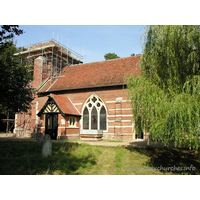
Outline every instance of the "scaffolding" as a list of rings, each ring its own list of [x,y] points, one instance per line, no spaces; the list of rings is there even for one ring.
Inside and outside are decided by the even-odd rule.
[[[29,137],[33,135],[30,135],[34,133],[37,131],[35,131],[33,126],[32,128],[32,121],[35,125],[35,120],[37,119],[31,119],[31,117],[27,118],[21,119],[16,119],[15,122],[15,136],[20,137]],[[34,130],[31,130],[32,129]]]
[[[40,67],[39,85],[35,88],[38,92],[42,88],[47,91],[51,86],[58,78],[62,76],[62,75],[70,65],[75,65],[83,63],[83,56],[64,45],[55,40],[51,38],[52,39],[44,41],[36,44],[23,46],[19,51],[19,52],[14,54],[14,56],[21,56],[21,62],[25,62],[26,65],[30,65],[34,66],[35,60],[39,58],[42,60]],[[22,113],[20,119],[15,119],[15,132],[18,137],[22,136],[22,137],[27,135],[27,133],[33,132],[37,133],[37,123],[35,118],[34,120],[32,114]]]
[[[21,62],[23,61],[27,65],[34,65],[34,62],[36,58],[41,57],[43,61],[42,63],[41,70],[41,75],[40,86],[36,90],[40,89],[49,79],[50,85],[55,81],[53,81],[61,76],[68,66],[72,65],[81,64],[83,63],[83,56],[62,44],[57,41],[53,39],[52,39],[45,41],[35,44],[22,47],[20,52],[14,54],[14,56],[21,56]]]

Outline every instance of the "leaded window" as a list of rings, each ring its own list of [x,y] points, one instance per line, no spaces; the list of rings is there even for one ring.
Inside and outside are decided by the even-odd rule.
[[[98,122],[98,118],[97,111],[96,107],[93,107],[91,114],[91,129],[93,130],[97,130]]]
[[[86,101],[86,103],[83,112],[83,129],[86,130],[107,130],[107,115],[105,106],[102,100],[99,98],[93,95]]]
[[[89,129],[89,114],[88,109],[86,106],[83,113],[83,129]]]
[[[102,106],[100,112],[100,130],[106,130],[106,120],[107,122],[106,117],[106,110],[104,106]]]

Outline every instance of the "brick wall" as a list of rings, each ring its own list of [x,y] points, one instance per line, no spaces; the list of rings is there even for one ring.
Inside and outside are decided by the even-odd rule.
[[[116,89],[104,90],[91,91],[68,93],[70,94],[59,94],[69,98],[73,104],[81,114],[84,108],[84,104],[89,97],[93,94],[95,94],[101,98],[105,105],[107,112],[107,130],[103,131],[103,139],[110,139],[131,140],[135,138],[134,132],[133,134],[132,115],[131,104],[127,100],[127,89],[115,88]],[[79,125],[82,130],[82,118],[79,124],[79,119],[77,118],[76,128],[69,128],[69,117],[64,117],[59,113],[58,122],[58,138],[64,139],[65,138],[71,139],[74,138],[79,138]],[[32,131],[36,131],[40,132],[45,133],[45,115],[42,115],[40,118],[36,115],[46,102],[48,98],[47,96],[40,97],[36,96],[35,100],[33,102],[31,112],[31,118],[36,120],[32,124]],[[16,116],[23,118],[23,113]],[[61,120],[65,120],[65,124],[61,124]]]
[[[106,107],[107,113],[107,127],[108,127],[106,131],[104,131],[104,138],[111,139],[121,139],[132,140],[135,136],[133,135],[132,116],[131,104],[127,100],[127,89],[118,88],[116,89],[104,90],[90,91],[80,92],[76,92],[68,94],[61,94],[64,96],[70,98],[75,107],[76,107],[81,114],[84,108],[84,104],[87,100],[92,94],[95,94],[100,97],[103,101]],[[80,129],[82,129],[82,118],[80,121]]]

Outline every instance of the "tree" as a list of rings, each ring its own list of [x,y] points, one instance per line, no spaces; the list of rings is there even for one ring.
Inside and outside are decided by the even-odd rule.
[[[14,29],[9,29],[9,27],[1,26],[2,30],[0,32],[0,41],[2,41],[0,44],[0,86],[1,90],[0,101],[0,109],[2,113],[9,115],[9,112],[13,112],[26,111],[30,108],[30,103],[33,99],[33,90],[30,83],[33,79],[33,75],[32,72],[33,66],[26,66],[22,63],[20,58],[13,55],[18,51],[12,41],[8,41],[4,40],[12,37],[15,32],[17,35],[21,33],[15,26]],[[8,30],[9,34],[6,34],[6,30]]]
[[[135,56],[135,53],[132,53],[131,56]]]
[[[104,55],[105,60],[113,59],[120,58],[120,57],[116,55],[118,54],[113,53],[108,53]]]
[[[133,111],[133,119],[135,123],[136,131],[141,127],[145,132],[149,132],[150,134],[149,138],[155,141],[159,140],[166,145],[173,141],[175,145],[184,146],[188,145],[190,149],[194,149],[197,150],[199,145],[200,121],[200,65],[200,26],[151,26],[147,28],[145,36],[146,41],[140,63],[142,74],[135,79],[132,75],[128,80],[129,96],[131,100]]]
[[[24,32],[21,28],[20,30],[18,25],[3,25],[1,26],[0,35],[0,44],[4,43],[1,41],[6,40],[8,40],[14,37],[14,35],[18,35],[19,37],[19,35],[24,33]]]

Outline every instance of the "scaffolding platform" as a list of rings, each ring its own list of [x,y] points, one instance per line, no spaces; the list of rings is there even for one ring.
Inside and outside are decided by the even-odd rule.
[[[22,47],[20,52],[14,54],[14,56],[18,56],[20,55],[25,59],[26,59],[30,62],[39,56],[42,56],[48,54],[52,54],[52,55],[57,53],[58,58],[59,57],[62,57],[69,63],[73,65],[74,64],[82,64],[83,62],[83,56],[67,47],[64,45],[53,39],[51,39],[46,41],[40,42],[36,44],[24,46]]]

